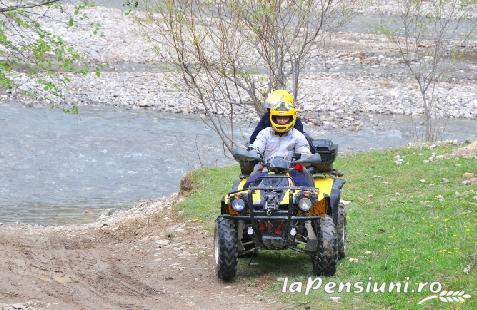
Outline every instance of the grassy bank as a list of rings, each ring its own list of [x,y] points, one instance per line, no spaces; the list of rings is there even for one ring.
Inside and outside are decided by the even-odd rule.
[[[463,185],[463,174],[467,172],[477,174],[477,163],[476,159],[450,158],[439,156],[451,153],[457,146],[441,146],[431,149],[427,147],[397,149],[340,156],[334,166],[344,171],[347,182],[343,190],[343,199],[351,202],[348,206],[348,253],[346,258],[340,262],[335,277],[324,278],[321,288],[304,295],[307,278],[312,276],[310,260],[307,256],[290,251],[269,252],[264,250],[254,261],[250,266],[248,258],[240,262],[237,281],[249,281],[250,285],[265,286],[265,293],[274,295],[302,308],[368,308],[417,309],[428,308],[477,309],[477,185]],[[202,221],[206,227],[212,229],[215,218],[220,213],[219,204],[221,196],[229,190],[233,180],[239,175],[238,165],[224,168],[203,169],[192,172],[189,176],[195,189],[189,197],[179,205],[178,209],[184,216]],[[356,293],[352,286],[351,292],[338,292],[338,285],[331,294],[324,292],[324,285],[330,282],[349,283],[363,282],[364,289],[370,281],[372,292],[375,281],[379,289],[383,281],[388,283],[401,281],[403,286],[408,282],[408,293],[365,293]],[[434,294],[428,290],[432,281],[435,292],[439,289],[449,291],[464,291],[472,296],[465,303],[443,302],[436,298],[417,306],[420,300]],[[278,281],[279,277],[288,277],[288,286],[293,282],[303,282],[303,291],[294,293],[282,293],[283,281]],[[420,293],[411,291],[417,289],[417,282],[428,282]],[[400,164],[395,164],[396,154],[404,161]],[[338,302],[332,301],[331,296],[339,297]]]

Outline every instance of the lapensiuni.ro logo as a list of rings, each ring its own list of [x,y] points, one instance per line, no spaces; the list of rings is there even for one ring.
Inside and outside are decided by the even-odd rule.
[[[443,290],[442,284],[436,281],[432,282],[422,282],[410,283],[408,276],[405,281],[377,282],[370,276],[367,281],[345,282],[331,282],[324,283],[323,279],[319,277],[314,278],[310,277],[305,281],[291,281],[287,278],[278,278],[278,280],[283,282],[282,289],[282,293],[301,293],[305,295],[309,295],[311,291],[322,289],[325,293],[332,294],[350,293],[359,294],[365,293],[382,294],[398,294],[427,293],[427,296],[420,300],[417,304],[422,304],[433,299],[438,299],[439,301],[448,303],[455,302],[465,302],[465,300],[472,297],[463,290],[451,291]],[[335,299],[340,297],[332,297]]]

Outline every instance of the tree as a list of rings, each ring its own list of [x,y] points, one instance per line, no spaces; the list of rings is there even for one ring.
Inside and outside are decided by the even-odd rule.
[[[471,19],[467,19],[470,11],[477,4],[476,0],[432,0],[428,1],[414,0],[396,0],[402,13],[400,17],[402,22],[401,29],[395,30],[381,25],[380,30],[398,49],[400,57],[417,84],[420,93],[424,117],[425,133],[423,138],[427,141],[435,141],[439,136],[433,125],[435,117],[435,87],[450,67],[446,65],[446,60],[458,58],[460,48],[465,47],[465,42],[475,29],[475,25],[471,26]]]
[[[205,116],[205,121],[220,136],[226,149],[232,151],[235,145],[234,132],[234,123],[239,112],[252,108],[259,113],[263,113],[262,102],[271,89],[284,88],[291,89],[296,99],[299,94],[299,86],[300,74],[311,58],[317,54],[322,40],[327,32],[336,28],[345,20],[346,6],[345,0],[325,0],[321,1],[305,0],[272,0],[268,1],[250,0],[214,0],[210,1],[188,0],[171,0],[159,1],[149,0],[140,4],[149,12],[146,16],[138,15],[137,20],[145,27],[148,38],[157,43],[161,54],[167,62],[171,63],[182,79],[176,83],[180,89],[189,95],[189,99],[199,103]],[[225,123],[223,115],[228,119]]]
[[[58,71],[81,72],[86,72],[86,66],[81,61],[80,55],[71,47],[64,42],[63,38],[48,31],[41,24],[50,18],[45,12],[51,8],[62,9],[63,0],[38,0],[24,1],[18,0],[16,1],[0,1],[0,88],[10,93],[21,86],[14,79],[20,75],[25,74],[30,79],[34,80],[40,91],[56,96],[61,96],[61,87],[58,82],[66,84],[67,80],[58,75]],[[75,17],[79,15],[80,10],[90,5],[86,0],[78,4],[65,22],[70,27],[74,26]]]

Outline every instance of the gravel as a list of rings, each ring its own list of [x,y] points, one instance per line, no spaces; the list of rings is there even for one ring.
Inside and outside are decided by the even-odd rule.
[[[72,81],[64,88],[64,97],[60,103],[70,105],[108,105],[132,108],[146,108],[178,113],[190,114],[205,113],[202,106],[187,99],[185,94],[174,87],[177,77],[166,69],[155,49],[155,45],[145,38],[131,16],[123,14],[120,9],[97,7],[83,10],[88,19],[77,19],[73,30],[67,27],[68,13],[55,10],[47,11],[50,17],[43,22],[46,28],[62,37],[94,64],[108,63],[99,77],[94,74],[76,75],[65,73],[60,74]],[[416,81],[409,76],[397,56],[395,48],[381,36],[372,34],[337,33],[301,76],[301,92],[298,99],[301,116],[307,124],[328,127],[361,127],[363,114],[387,114],[416,115],[422,113],[420,93]],[[435,109],[437,117],[477,119],[477,62],[467,62],[465,70],[457,70],[445,80],[437,84],[435,90]],[[0,101],[30,104],[47,104],[58,103],[58,99],[42,93],[35,98],[23,97],[19,91],[0,96]],[[38,89],[34,81],[25,75],[16,74],[15,78],[21,90]],[[250,121],[255,121],[259,118],[251,107],[240,107],[235,111]],[[396,8],[380,2],[380,8],[393,13]],[[379,10],[367,5],[363,12],[368,14]],[[227,111],[218,111],[219,116]]]

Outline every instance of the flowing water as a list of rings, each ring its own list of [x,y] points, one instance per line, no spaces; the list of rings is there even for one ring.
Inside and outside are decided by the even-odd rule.
[[[94,216],[96,209],[119,208],[141,199],[161,196],[177,191],[179,181],[186,171],[199,166],[201,162],[207,165],[223,164],[228,160],[217,150],[217,140],[210,129],[199,119],[160,114],[106,109],[81,109],[80,115],[70,115],[58,110],[2,105],[0,109],[0,185],[0,222],[18,221],[32,223],[63,223],[80,218],[90,221],[88,214]]]
[[[94,220],[103,210],[124,208],[139,200],[156,198],[178,191],[180,178],[189,170],[201,166],[218,166],[234,162],[225,156],[219,138],[197,117],[160,113],[153,111],[120,110],[106,107],[96,108],[81,108],[78,115],[68,114],[56,109],[34,108],[17,105],[0,105],[0,222],[15,222],[43,224],[62,224],[88,222]],[[330,138],[339,144],[340,152],[366,150],[372,148],[396,147],[407,144],[411,139],[411,127],[404,117],[374,116],[387,124],[385,130],[368,126],[356,132],[342,129],[309,131],[313,137]],[[444,138],[453,139],[464,139],[477,133],[477,120],[447,120]],[[242,125],[242,135],[247,138],[253,128],[248,125]]]

